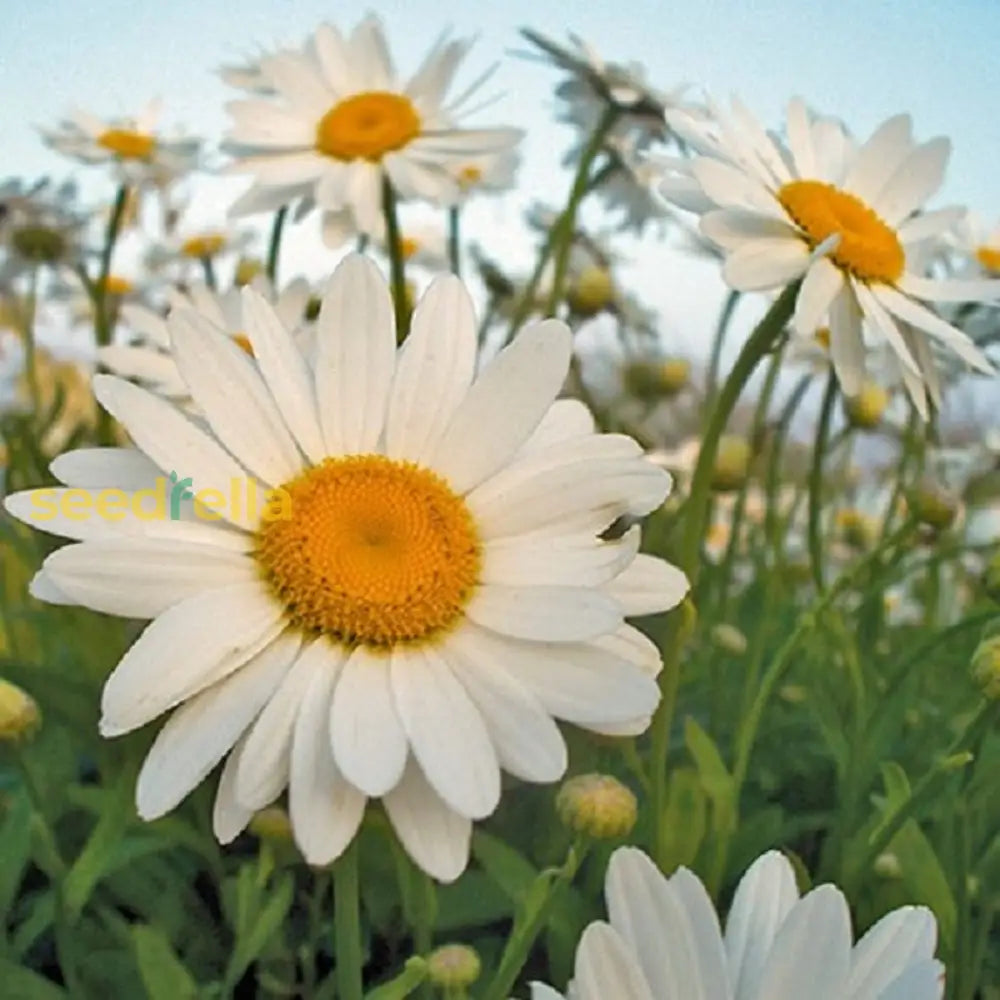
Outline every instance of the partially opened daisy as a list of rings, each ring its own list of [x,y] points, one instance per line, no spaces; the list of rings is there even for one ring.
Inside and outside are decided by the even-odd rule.
[[[567,995],[575,1000],[807,1000],[940,1000],[944,992],[944,968],[934,957],[937,922],[924,907],[902,907],[879,920],[853,948],[848,902],[835,886],[823,885],[799,898],[792,866],[778,851],[763,855],[748,870],[737,889],[723,935],[708,893],[695,875],[683,867],[667,880],[645,854],[634,848],[620,848],[612,857],[607,874],[606,895],[610,923],[592,923],[582,935],[576,957],[575,976]],[[561,995],[549,986],[534,984],[531,1000],[561,1000]]]
[[[305,51],[280,51],[260,59],[260,71],[275,93],[231,102],[227,107],[234,120],[226,145],[235,158],[230,170],[251,175],[255,181],[248,194],[253,205],[270,190],[289,200],[309,194],[321,209],[334,212],[350,211],[362,233],[373,233],[379,222],[385,177],[400,197],[443,203],[454,200],[459,188],[448,167],[458,159],[509,148],[519,142],[520,132],[512,128],[462,129],[455,124],[478,83],[450,103],[446,98],[455,72],[471,43],[466,40],[440,40],[408,82],[402,83],[394,68],[380,21],[370,14],[346,39],[333,25],[321,24]]]
[[[194,168],[197,160],[200,143],[198,139],[182,136],[167,137],[156,130],[161,111],[161,103],[155,99],[134,119],[105,120],[76,108],[54,129],[39,129],[45,142],[55,150],[89,164],[110,164],[121,181],[132,184],[149,183],[164,185]]]
[[[35,595],[129,617],[154,619],[106,681],[100,728],[109,737],[139,728],[173,710],[145,761],[136,789],[139,813],[149,819],[168,813],[225,757],[215,804],[215,834],[228,842],[287,787],[295,839],[309,863],[324,864],[336,858],[354,837],[369,799],[380,799],[404,847],[427,872],[442,880],[457,878],[467,863],[471,821],[490,815],[499,802],[501,768],[530,782],[556,781],[566,769],[566,748],[555,718],[609,734],[641,733],[659,700],[657,648],[623,618],[667,609],[682,600],[688,583],[678,569],[638,551],[639,527],[607,540],[603,533],[621,516],[646,514],[662,503],[671,482],[629,437],[598,434],[581,403],[555,399],[568,372],[572,337],[558,320],[529,326],[475,378],[476,322],[469,296],[457,278],[440,276],[418,304],[406,343],[397,351],[391,298],[382,275],[370,260],[353,254],[337,269],[322,298],[315,361],[305,358],[272,308],[250,288],[243,291],[244,322],[253,358],[199,311],[174,310],[168,322],[175,359],[202,419],[195,423],[162,398],[112,375],[95,378],[95,393],[140,449],[71,451],[52,465],[58,479],[94,498],[105,488],[125,490],[119,518],[38,518],[39,503],[64,494],[18,493],[7,499],[8,511],[43,530],[80,540],[48,556],[33,585]],[[173,473],[170,518],[135,515],[134,493]]]
[[[812,116],[800,100],[792,100],[787,111],[787,149],[734,99],[730,115],[713,107],[715,122],[702,123],[675,111],[667,114],[672,126],[698,154],[691,160],[662,161],[666,174],[660,189],[668,200],[701,213],[700,230],[725,251],[724,278],[733,288],[744,291],[776,289],[803,278],[793,321],[795,328],[810,335],[829,311],[833,366],[846,395],[857,393],[865,373],[865,334],[889,344],[908,374],[907,387],[917,408],[927,413],[923,373],[931,361],[928,337],[940,341],[971,367],[990,374],[994,370],[968,336],[923,304],[927,302],[980,302],[1000,298],[1000,281],[939,279],[924,275],[921,245],[952,227],[961,209],[924,210],[924,205],[941,185],[951,145],[943,137],[916,144],[909,115],[899,115],[883,123],[864,144],[857,146],[838,122]]]
[[[172,353],[167,316],[145,305],[125,304],[121,309],[122,324],[131,335],[126,343],[113,344],[97,350],[98,361],[109,371],[122,377],[132,379],[160,394],[176,400],[190,400],[190,392]],[[248,353],[252,351],[246,328],[240,289],[235,287],[225,292],[216,292],[203,283],[193,283],[183,292],[173,288],[167,288],[168,314],[175,310],[194,309]],[[278,292],[263,275],[257,275],[250,284],[274,309],[283,325],[303,344],[310,291],[309,283],[300,277]]]

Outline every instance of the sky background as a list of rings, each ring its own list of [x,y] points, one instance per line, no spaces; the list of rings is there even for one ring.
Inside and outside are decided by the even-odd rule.
[[[102,116],[132,115],[153,96],[165,100],[165,121],[216,142],[226,128],[225,100],[240,96],[217,79],[215,69],[283,43],[299,44],[324,18],[347,30],[370,8],[383,18],[399,69],[410,72],[443,29],[479,37],[457,82],[469,81],[494,61],[501,63],[487,90],[502,96],[472,123],[516,124],[527,131],[518,195],[476,207],[466,229],[516,273],[530,270],[532,243],[519,219],[522,208],[536,198],[561,206],[570,180],[559,162],[573,136],[553,123],[558,70],[514,55],[527,48],[516,29],[528,25],[561,41],[572,30],[591,42],[607,60],[645,63],[653,83],[665,90],[686,81],[720,99],[736,92],[768,127],[778,127],[787,98],[797,93],[820,111],[837,115],[862,139],[896,111],[911,111],[918,139],[947,134],[954,143],[947,181],[934,204],[964,203],[991,223],[1000,217],[1000,120],[995,103],[1000,90],[1000,1],[990,0],[692,0],[683,4],[649,0],[591,0],[587,4],[512,0],[482,4],[421,0],[346,7],[326,0],[173,0],[167,5],[124,0],[5,0],[0,65],[5,140],[0,147],[0,177],[79,174],[86,196],[99,200],[112,191],[101,168],[79,167],[43,147],[35,126],[54,123],[74,104]],[[621,240],[618,248],[632,261],[625,273],[631,286],[660,314],[667,347],[703,356],[723,291],[716,267],[671,249],[670,242],[651,235],[640,241]],[[306,221],[289,239],[283,275],[323,276],[335,260]],[[198,177],[187,223],[219,222],[245,181]],[[740,318],[741,325],[751,322],[756,305],[749,302]]]

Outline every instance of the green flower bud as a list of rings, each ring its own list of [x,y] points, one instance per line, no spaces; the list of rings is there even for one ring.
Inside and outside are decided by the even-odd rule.
[[[61,259],[67,250],[67,244],[64,235],[55,229],[40,225],[32,225],[15,229],[10,238],[12,246],[19,255],[31,261],[42,263],[53,263]]]
[[[477,953],[472,947],[462,944],[449,944],[438,948],[432,952],[427,961],[428,977],[431,983],[445,990],[466,989],[478,979],[481,971],[481,962]]]
[[[0,742],[15,743],[24,742],[32,737],[41,724],[41,715],[38,705],[30,695],[18,686],[0,678]]]
[[[570,830],[598,839],[616,839],[627,835],[635,825],[638,809],[637,801],[634,793],[614,777],[600,774],[587,774],[572,778],[564,783],[557,794],[556,807],[560,819]]]
[[[910,509],[919,522],[936,530],[945,530],[953,524],[958,514],[960,505],[958,498],[939,484],[927,480],[919,483],[909,498]]]
[[[982,640],[973,655],[971,666],[973,680],[981,690],[984,696],[990,700],[1000,700],[1000,636],[992,636]]]
[[[572,312],[580,316],[593,316],[610,306],[615,301],[616,291],[609,269],[595,265],[583,269],[567,290],[566,300]]]
[[[721,492],[734,491],[742,487],[747,478],[752,457],[750,445],[746,439],[733,435],[724,435],[719,442],[712,474],[711,485],[714,490]]]
[[[889,402],[889,394],[882,386],[871,382],[866,382],[855,396],[844,398],[843,407],[846,417],[854,427],[868,430],[873,429],[881,423]]]
[[[748,645],[747,637],[736,627],[727,623],[720,623],[713,626],[710,633],[713,643],[722,650],[734,656],[741,656],[746,652]]]

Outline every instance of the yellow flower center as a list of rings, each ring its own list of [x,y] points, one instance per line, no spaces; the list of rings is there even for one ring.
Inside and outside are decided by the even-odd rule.
[[[412,258],[418,251],[421,245],[419,240],[413,237],[401,236],[399,243],[400,253],[405,260]]]
[[[109,274],[103,282],[103,287],[106,294],[112,296],[124,296],[133,290],[133,284],[129,280],[123,277]]]
[[[987,272],[1000,273],[1000,247],[996,246],[983,245],[977,248],[975,255],[977,261]]]
[[[125,129],[112,128],[101,134],[96,141],[101,146],[123,159],[149,159],[152,154],[156,144],[155,138],[147,134]]]
[[[831,332],[829,327],[819,327],[814,334],[814,339],[824,350],[829,351],[831,342]]]
[[[201,259],[213,257],[222,251],[226,243],[225,235],[218,233],[208,233],[192,237],[184,241],[180,248],[181,254],[188,257]]]
[[[811,248],[815,247],[834,234],[840,235],[840,243],[829,255],[829,260],[861,281],[894,284],[902,276],[905,265],[905,253],[896,233],[867,205],[857,197],[826,183],[815,181],[794,181],[782,186],[777,193],[778,201],[804,233]]]
[[[250,340],[244,333],[237,333],[232,336],[232,340],[245,352],[253,358],[255,355]]]
[[[384,91],[372,91],[358,94],[339,102],[324,114],[317,126],[315,145],[320,153],[344,161],[362,159],[377,162],[386,154],[404,147],[421,133],[421,120],[411,101],[403,95]]]
[[[376,455],[357,455],[327,460],[286,484],[288,517],[264,521],[257,536],[256,557],[264,575],[294,626],[347,643],[385,649],[397,644],[419,642],[452,628],[458,621],[480,575],[481,545],[467,505],[435,473],[415,465]]]
[[[457,178],[459,185],[463,190],[467,190],[477,184],[482,180],[483,172],[481,168],[475,165],[468,165],[461,168],[458,173]]]

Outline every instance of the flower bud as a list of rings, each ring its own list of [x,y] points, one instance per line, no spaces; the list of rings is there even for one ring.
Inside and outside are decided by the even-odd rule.
[[[862,550],[870,548],[875,542],[878,534],[878,527],[875,519],[861,511],[851,508],[846,508],[838,511],[836,515],[836,524],[842,540],[848,545],[856,549]]]
[[[278,806],[272,806],[259,811],[251,819],[248,827],[249,831],[260,839],[276,843],[292,843],[292,827],[290,819],[286,810]]]
[[[632,791],[612,776],[597,774],[575,776],[564,783],[557,794],[556,807],[560,819],[570,830],[598,839],[613,839],[626,836],[636,823],[638,807],[636,798]]]
[[[428,977],[430,982],[446,991],[467,989],[478,979],[481,971],[481,962],[477,953],[472,947],[462,944],[449,944],[438,948],[430,954],[427,960]]]
[[[0,742],[16,743],[28,740],[40,726],[41,718],[39,707],[33,698],[22,689],[13,683],[0,679]]]
[[[945,530],[953,524],[958,514],[960,504],[956,496],[939,484],[925,479],[915,489],[908,499],[909,508],[920,523],[937,530]]]
[[[748,641],[744,633],[734,626],[727,623],[720,623],[713,626],[710,633],[713,643],[720,649],[734,656],[741,656],[747,651]]]
[[[612,277],[607,268],[593,265],[583,269],[569,287],[566,294],[566,300],[572,312],[580,316],[593,316],[610,306],[614,301],[616,293]]]
[[[978,646],[973,655],[971,666],[973,680],[979,687],[985,697],[990,700],[1000,700],[1000,635],[995,635],[984,639]]]
[[[691,367],[689,360],[680,357],[666,358],[659,366],[660,384],[662,393],[667,396],[674,396],[683,390],[689,382]]]
[[[18,254],[30,261],[38,263],[55,263],[66,253],[68,246],[64,235],[56,229],[40,225],[32,225],[15,229],[10,236],[11,244]]]
[[[897,880],[902,877],[903,871],[898,856],[891,852],[883,852],[877,856],[873,864],[873,870],[878,877],[888,880]]]
[[[751,458],[751,447],[746,439],[733,435],[723,435],[719,442],[712,474],[711,485],[714,490],[721,492],[738,490],[747,480]]]
[[[889,401],[889,394],[882,386],[872,382],[865,382],[857,394],[851,397],[845,397],[843,405],[845,415],[852,425],[858,428],[870,430],[878,426],[883,417]]]

